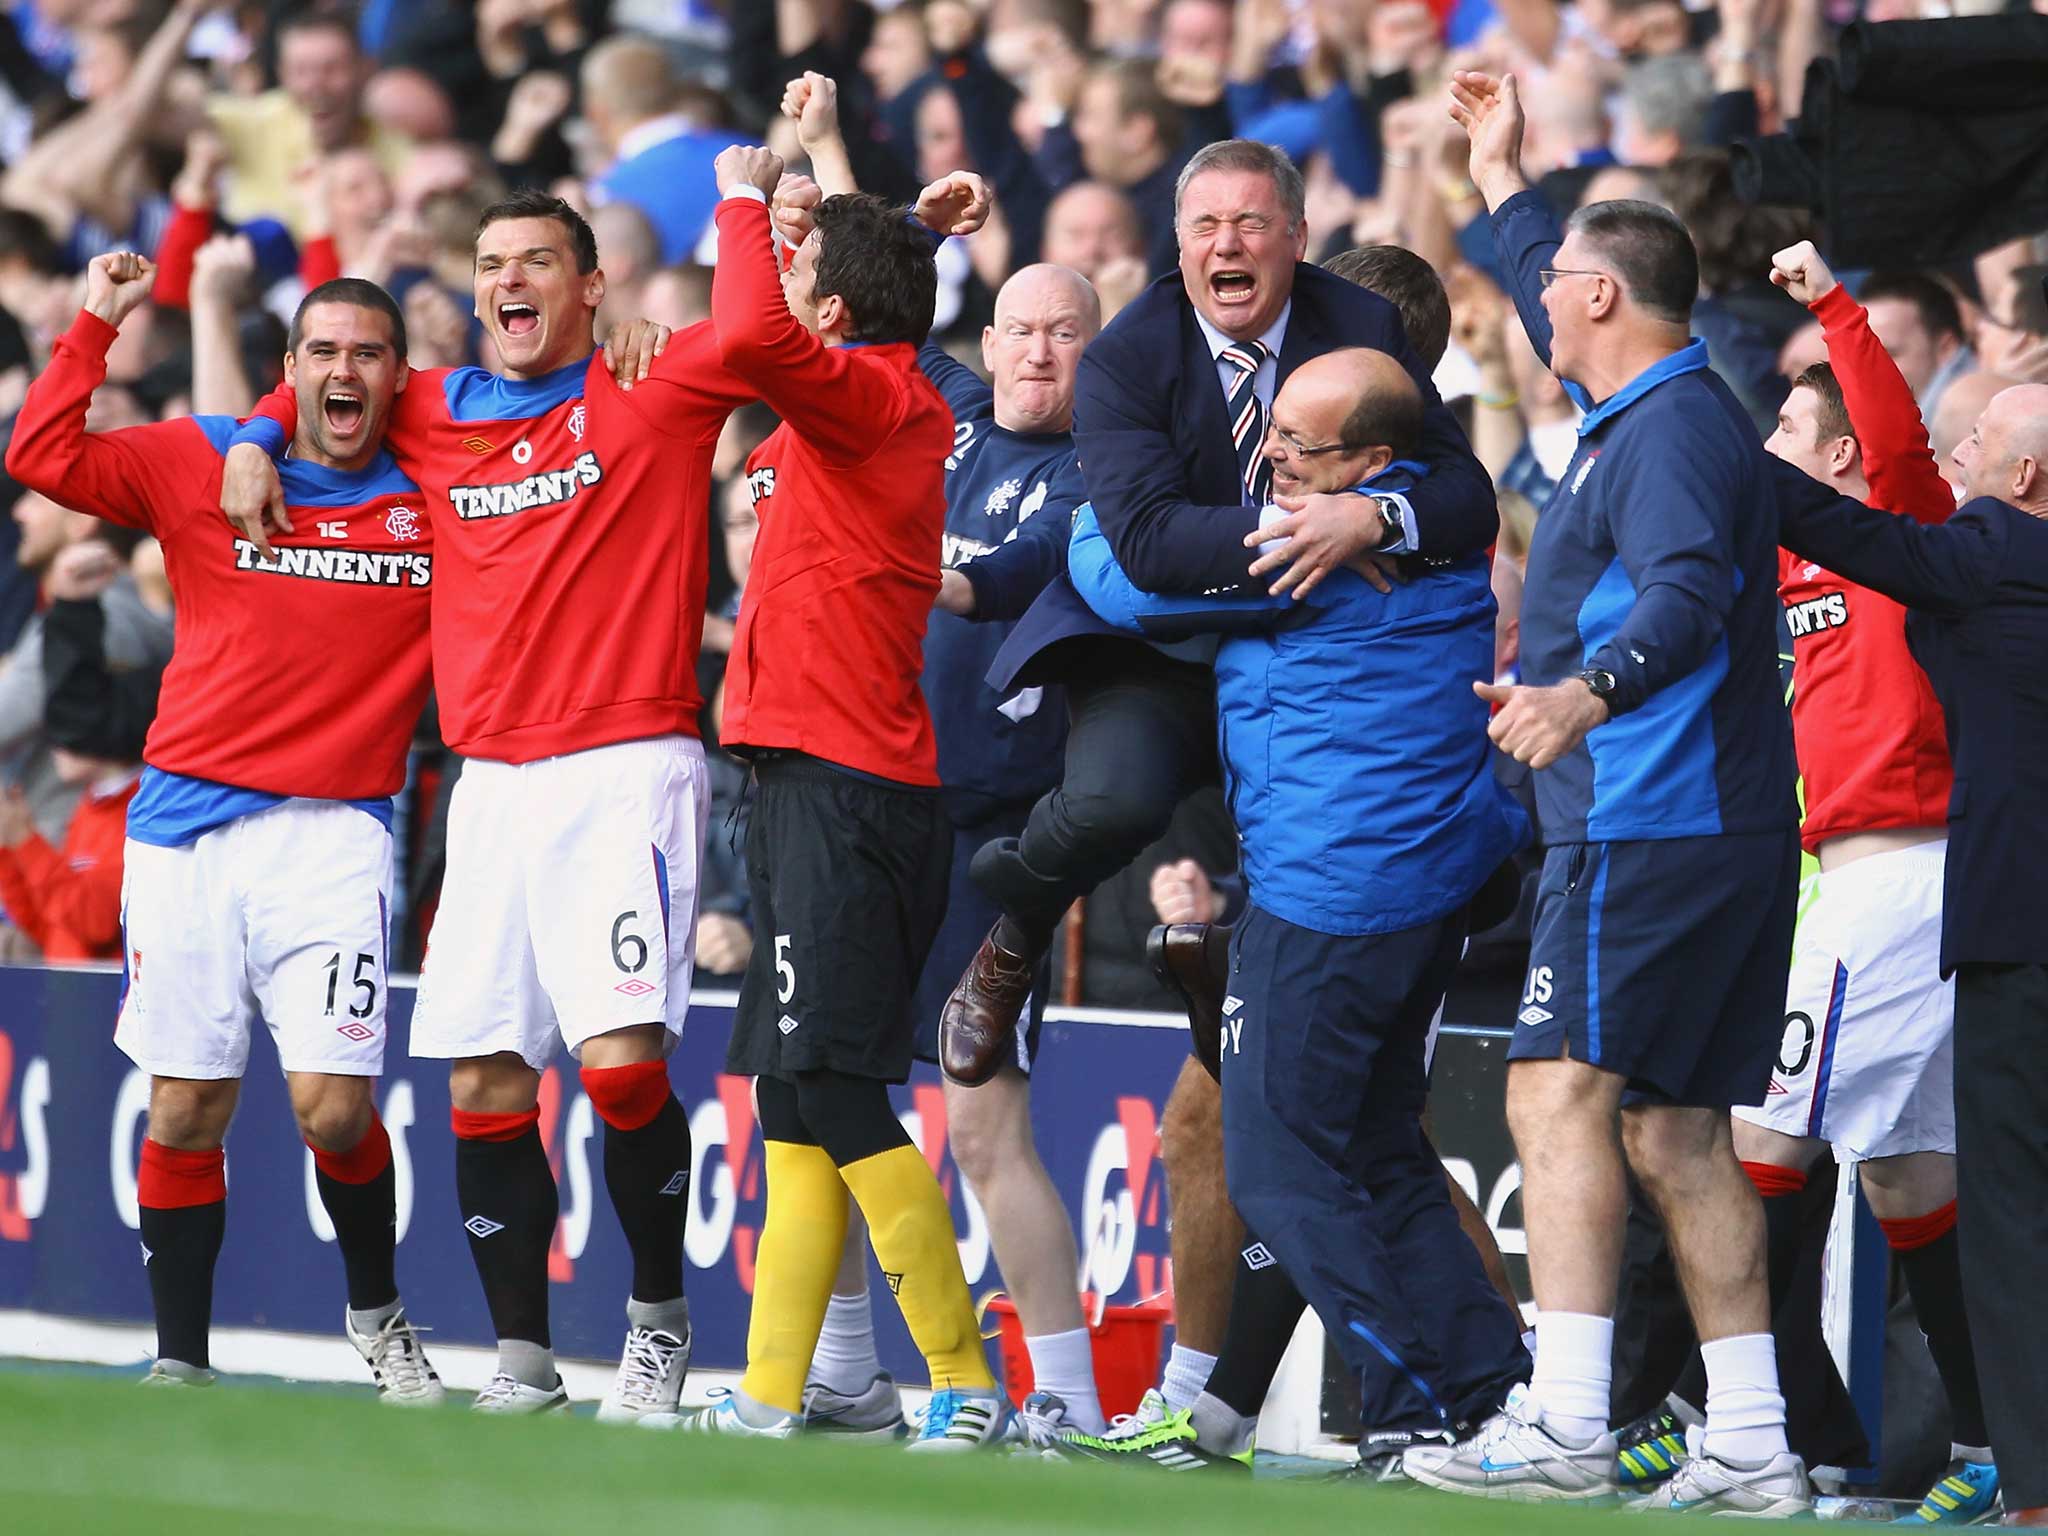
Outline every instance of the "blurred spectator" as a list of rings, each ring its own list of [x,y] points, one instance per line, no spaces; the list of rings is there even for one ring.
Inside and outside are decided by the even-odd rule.
[[[597,319],[598,334],[607,334],[614,324],[640,318],[644,313],[644,290],[649,280],[661,266],[661,240],[652,222],[639,206],[630,202],[614,202],[595,207],[589,217],[606,278],[606,294]]]
[[[1078,271],[1096,286],[1105,323],[1135,295],[1149,278],[1138,217],[1128,197],[1112,186],[1085,180],[1071,184],[1052,199],[1046,211],[1040,259]]]
[[[1994,293],[1988,292],[1978,315],[1974,348],[1979,364],[2017,382],[2048,383],[2048,266],[2028,265],[2013,270]]]
[[[45,729],[54,750],[118,764],[140,763],[151,722],[155,719],[163,664],[116,668],[107,657],[107,615],[101,599],[124,568],[114,548],[99,539],[88,539],[63,551],[53,565],[48,585],[51,600],[44,614],[42,664],[45,692]],[[141,540],[127,565],[143,608],[160,621],[170,621],[172,613],[161,548],[153,538]]]
[[[1787,341],[1812,321],[1805,309],[1757,274],[1769,272],[1771,254],[1812,236],[1810,217],[1796,210],[1749,205],[1737,199],[1725,150],[1694,150],[1681,155],[1666,165],[1661,181],[1669,206],[1685,223],[1699,255],[1701,294],[1693,309],[1692,332],[1707,342],[1710,364],[1735,393],[1763,438],[1772,432],[1789,383],[1778,371],[1778,359]]]
[[[52,963],[118,958],[121,953],[121,883],[127,811],[141,773],[140,761],[113,762],[59,750],[54,753],[55,771],[62,783],[80,792],[80,800],[58,847],[39,833],[27,794],[18,786],[0,787],[0,904],[12,924]]]
[[[649,275],[642,288],[638,316],[677,331],[710,317],[711,272],[709,267],[685,264],[660,268]]]
[[[1959,307],[1951,291],[1930,275],[1915,269],[1873,273],[1856,292],[1869,314],[1871,328],[1892,357],[1914,393],[1924,420],[1932,418],[1949,383],[1979,366],[1965,339]]]
[[[721,122],[713,95],[676,78],[668,51],[654,39],[625,34],[597,44],[584,59],[581,76],[583,115],[609,160],[609,167],[591,183],[593,203],[624,202],[637,206],[653,224],[660,237],[660,261],[670,264],[690,259],[703,236],[718,194],[710,167],[717,153],[734,140],[735,134]]]
[[[435,80],[417,69],[401,67],[381,70],[370,78],[362,92],[363,117],[419,145],[453,138],[456,128],[455,110],[447,94]]]
[[[1632,64],[1624,79],[1619,137],[1615,149],[1622,161],[1632,166],[1664,166],[1705,141],[1708,109],[1713,97],[1712,81],[1705,64],[1694,54],[1670,53]]]
[[[44,725],[46,696],[43,666],[43,615],[31,617],[9,654],[0,661],[0,766],[11,768],[10,778],[25,794],[35,824],[49,842],[61,842],[82,781],[59,778]],[[74,564],[85,557],[73,554],[59,570],[60,556],[92,537],[99,525],[93,518],[69,511],[37,493],[25,492],[16,501],[12,516],[20,530],[17,565],[36,576],[46,596],[72,579]],[[113,664],[130,669],[161,665],[171,654],[171,626],[168,616],[151,612],[142,602],[132,577],[123,570],[100,596],[106,623],[106,653]]]
[[[1062,189],[1082,175],[1122,190],[1137,213],[1145,237],[1148,269],[1157,274],[1175,266],[1178,249],[1174,228],[1174,184],[1181,162],[1182,113],[1160,88],[1151,66],[1141,61],[1117,61],[1096,66],[1081,88],[1070,128],[1064,125],[1048,131],[1038,157],[1049,184]]]
[[[297,176],[309,162],[353,145],[367,148],[388,175],[401,170],[412,144],[401,132],[363,113],[364,62],[351,23],[335,13],[312,11],[290,16],[277,27],[277,88],[249,98],[215,93],[206,108],[225,146],[228,166],[224,212],[236,224],[264,216],[279,218],[297,235],[304,231],[308,214]]]

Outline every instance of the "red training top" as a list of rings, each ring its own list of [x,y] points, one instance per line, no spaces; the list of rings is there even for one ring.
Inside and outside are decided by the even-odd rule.
[[[423,489],[437,538],[433,612],[433,667],[443,735],[464,756],[519,763],[666,733],[697,734],[702,701],[695,674],[706,596],[711,459],[726,416],[755,392],[722,366],[708,321],[678,333],[631,393],[620,391],[601,351],[532,380],[509,380],[475,367],[414,371],[395,408],[387,442],[398,463]],[[280,388],[256,407],[290,436],[297,422],[293,396]]]
[[[1940,705],[1905,640],[1905,607],[1884,596],[1780,550],[1780,589],[1794,641],[1793,722],[1807,804],[1801,839],[1809,853],[1835,836],[1882,829],[1945,826],[1953,775]],[[1830,359],[1860,446],[1871,504],[1929,523],[1944,522],[1955,508],[1952,490],[1940,476],[1912,392],[1870,328],[1865,309],[1839,284],[1810,307],[1824,328]]]
[[[784,748],[904,784],[938,786],[935,738],[920,684],[924,632],[939,583],[945,514],[944,463],[954,440],[952,413],[920,368],[913,343],[828,347],[793,319],[782,294],[767,207],[753,198],[732,197],[716,208],[720,258],[713,281],[713,319],[722,361],[753,386],[784,422],[749,459],[749,487],[761,525],[728,663],[722,741],[729,749]]]
[[[30,388],[5,455],[13,477],[68,507],[154,534],[162,545],[175,602],[174,646],[144,750],[145,762],[165,772],[286,796],[350,800],[386,797],[403,787],[407,749],[427,692],[430,583],[437,574],[420,494],[384,453],[362,472],[348,473],[296,459],[287,463],[286,500],[296,531],[273,539],[280,561],[267,567],[218,511],[223,448],[237,425],[230,417],[197,417],[100,433],[85,432],[85,413],[117,331],[83,311],[53,349],[51,362]]]

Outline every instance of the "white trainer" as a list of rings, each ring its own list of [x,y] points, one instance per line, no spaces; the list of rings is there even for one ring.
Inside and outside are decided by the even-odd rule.
[[[844,1440],[877,1441],[900,1439],[908,1431],[899,1390],[891,1375],[882,1371],[859,1394],[847,1396],[820,1382],[806,1385],[803,1401],[803,1431],[808,1434],[827,1434]]]
[[[1813,1510],[1813,1490],[1802,1459],[1788,1451],[1780,1453],[1755,1468],[1728,1463],[1702,1451],[1703,1427],[1692,1425],[1687,1434],[1688,1456],[1675,1475],[1637,1508],[1740,1518],[1775,1519],[1809,1515]]]
[[[633,1327],[627,1334],[617,1376],[595,1415],[600,1422],[630,1424],[651,1414],[676,1415],[690,1358],[691,1340],[687,1334],[680,1338],[667,1330]]]
[[[1005,1401],[996,1391],[976,1392],[945,1389],[934,1391],[919,1419],[917,1431],[908,1448],[914,1452],[950,1453],[967,1451],[997,1444],[1003,1439],[1009,1416]]]
[[[799,1415],[784,1413],[767,1425],[755,1425],[740,1416],[736,1394],[728,1389],[716,1389],[707,1406],[673,1415],[648,1415],[639,1421],[642,1427],[680,1429],[686,1432],[723,1434],[762,1438],[785,1439],[796,1435],[803,1425]]]
[[[391,1406],[419,1407],[440,1405],[446,1398],[445,1388],[425,1355],[419,1340],[419,1333],[401,1309],[386,1319],[373,1334],[365,1334],[356,1327],[352,1313],[345,1313],[345,1335],[368,1366],[378,1390],[380,1402]]]
[[[151,1388],[201,1388],[215,1386],[218,1378],[210,1369],[193,1366],[177,1360],[158,1359],[138,1384]]]
[[[1569,1446],[1552,1436],[1541,1424],[1540,1405],[1524,1386],[1514,1387],[1502,1412],[1485,1422],[1473,1436],[1454,1445],[1417,1444],[1404,1451],[1400,1467],[1410,1480],[1444,1491],[1490,1498],[1524,1501],[1591,1501],[1612,1498],[1618,1491],[1616,1439],[1606,1430],[1584,1447]]]
[[[551,1390],[532,1386],[506,1373],[498,1373],[477,1395],[472,1404],[473,1411],[486,1414],[525,1415],[565,1409],[569,1401],[566,1389],[558,1375]]]

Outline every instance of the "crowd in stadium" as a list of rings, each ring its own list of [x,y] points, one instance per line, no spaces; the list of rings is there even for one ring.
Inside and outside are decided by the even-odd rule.
[[[2048,5],[1864,0],[13,0],[0,15],[0,500],[0,960],[125,965],[118,1043],[153,1080],[139,1198],[163,1387],[210,1384],[207,1318],[227,1199],[221,1150],[258,1019],[272,1030],[347,1274],[347,1333],[391,1402],[443,1396],[399,1293],[389,1142],[373,1103],[390,973],[423,971],[412,1053],[450,1061],[458,1198],[500,1355],[482,1410],[559,1409],[545,1261],[559,1206],[535,1122],[538,1075],[567,1046],[602,1125],[605,1186],[634,1258],[624,1352],[600,1417],[738,1435],[841,1433],[945,1451],[992,1445],[1176,1470],[1238,1470],[1295,1324],[1312,1308],[1362,1394],[1361,1472],[1463,1494],[1775,1517],[1810,1511],[1814,1469],[1873,1457],[1822,1337],[1814,1263],[1835,1165],[1853,1162],[1931,1356],[1952,1444],[1912,1522],[2048,1524],[2041,1357],[2024,1281],[2046,1272],[2048,1033],[2048,697]],[[1158,1389],[1112,1423],[1098,1400],[1070,1220],[1034,1149],[1029,1076],[1049,999],[1186,1009],[1193,1049],[1164,1113],[1177,1331]],[[741,986],[728,1069],[754,1077],[768,1182],[745,1376],[708,1408],[681,1405],[692,1342],[681,1249],[691,1136],[666,1066],[694,978]],[[1533,1309],[1427,1135],[1433,1031],[1458,970],[1504,954],[1520,976],[1504,1112],[1520,1161]],[[940,1189],[886,1097],[920,1059],[942,1066],[953,1142],[1022,1322],[1038,1391],[1013,1407],[991,1376]],[[932,1373],[914,1424],[874,1350],[869,1250]]]

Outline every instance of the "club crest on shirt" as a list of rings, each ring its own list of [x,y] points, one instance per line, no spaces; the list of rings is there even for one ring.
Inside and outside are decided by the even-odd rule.
[[[1577,494],[1590,474],[1599,456],[1599,449],[1589,453],[1580,463],[1570,482],[1568,489],[1571,494]]]
[[[413,509],[400,505],[389,509],[384,523],[391,538],[401,543],[415,541],[420,537],[419,514]]]
[[[567,428],[574,440],[580,443],[584,436],[586,428],[586,406],[580,402],[573,407],[567,421]]]
[[[1001,482],[990,491],[984,505],[984,514],[991,517],[1003,516],[1022,489],[1021,478],[1012,477]]]

